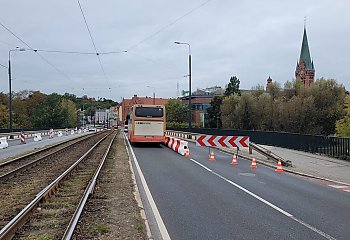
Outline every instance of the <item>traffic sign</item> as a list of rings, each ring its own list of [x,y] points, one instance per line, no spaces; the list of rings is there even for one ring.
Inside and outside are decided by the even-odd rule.
[[[230,148],[239,147],[249,147],[249,137],[247,136],[225,136],[205,135],[198,135],[196,139],[196,145],[199,146],[220,147],[226,147]]]

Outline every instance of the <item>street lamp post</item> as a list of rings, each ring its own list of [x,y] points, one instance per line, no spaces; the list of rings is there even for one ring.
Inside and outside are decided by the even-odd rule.
[[[189,81],[189,121],[188,119],[189,128],[190,132],[192,129],[192,114],[191,97],[191,76],[192,78],[191,69],[191,47],[189,43],[181,42],[173,42],[176,44],[187,45],[189,48],[189,75],[188,73]]]
[[[12,83],[11,72],[11,52],[16,51],[25,51],[25,49],[23,48],[16,47],[16,49],[13,49],[9,50],[8,63],[9,63],[8,67],[9,81],[9,106],[10,124],[10,133],[12,133],[13,129],[12,109],[12,86],[11,81]],[[10,137],[12,137],[11,135]]]

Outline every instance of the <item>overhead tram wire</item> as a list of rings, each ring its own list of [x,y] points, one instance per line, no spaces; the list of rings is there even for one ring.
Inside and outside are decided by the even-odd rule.
[[[161,32],[173,25],[180,20],[184,18],[200,8],[212,1],[214,0],[207,0],[205,1],[196,7],[192,9],[183,15],[179,17],[173,21],[159,29],[159,30],[153,33],[137,43],[128,48],[127,51],[129,51],[137,47],[141,44],[147,41],[157,35]]]
[[[134,52],[128,52],[129,54],[134,55],[139,58],[141,58],[145,60],[146,61],[156,64],[158,66],[162,66],[168,69],[173,70],[175,71],[173,67],[170,66],[163,63],[164,62],[157,61],[148,57],[144,56]]]
[[[0,64],[0,66],[5,68],[8,69],[8,67],[4,65]]]
[[[54,53],[72,54],[76,54],[89,55],[94,55],[97,53],[89,52],[85,52],[73,51],[69,51],[53,50],[38,49],[34,49],[35,52],[39,52]]]
[[[104,77],[106,81],[109,86],[109,90],[110,89],[110,85],[111,86],[108,80],[106,73],[102,64],[102,62],[98,52],[93,38],[89,27],[85,16],[81,5],[79,0],[77,0],[80,9],[83,17],[84,19],[85,24],[91,39],[95,52],[96,56],[97,55],[101,69],[103,73]]]
[[[91,55],[96,55],[96,53],[94,52],[90,52],[72,51],[68,51],[56,50],[38,49],[34,49],[34,51],[41,52],[54,53],[71,54]],[[126,53],[128,51],[111,51],[109,52],[100,52],[97,54],[101,55],[116,54]]]
[[[61,70],[59,69],[45,58],[37,52],[28,44],[14,33],[2,23],[0,21],[0,25],[6,30],[20,41],[25,45],[31,50],[35,52],[39,57],[52,67],[58,72],[63,75],[69,80],[72,81],[70,77]]]

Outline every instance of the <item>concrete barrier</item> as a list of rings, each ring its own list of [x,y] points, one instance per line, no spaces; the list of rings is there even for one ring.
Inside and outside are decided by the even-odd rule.
[[[170,137],[166,136],[165,139],[164,145],[168,146],[169,140],[170,142]]]
[[[75,133],[75,131],[73,130],[71,130],[71,135],[74,135]]]
[[[1,137],[0,140],[0,149],[3,149],[8,147],[7,138],[5,137]]]
[[[189,147],[188,146],[188,142],[183,140],[180,140],[180,145],[178,149],[178,153],[184,156],[186,152],[186,151]]]
[[[184,156],[186,152],[186,149],[188,149],[188,142],[183,140],[182,140],[172,137],[167,136],[165,139],[165,140],[164,144],[174,151]]]
[[[54,136],[54,130],[52,129],[50,129],[49,134],[49,138],[53,138]]]
[[[34,135],[34,140],[35,142],[40,141],[42,140],[41,133],[38,133]]]
[[[58,131],[57,135],[58,137],[62,137],[63,135],[62,131]]]

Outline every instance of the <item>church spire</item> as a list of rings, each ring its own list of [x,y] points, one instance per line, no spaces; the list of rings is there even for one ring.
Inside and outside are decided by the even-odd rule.
[[[296,79],[299,79],[304,85],[308,87],[309,86],[314,82],[315,72],[313,60],[311,58],[310,53],[307,36],[305,22],[304,23],[304,31],[301,49],[299,61],[297,63],[295,74]]]
[[[302,45],[300,55],[299,64],[303,59],[306,69],[314,69],[310,54],[309,47],[308,43],[306,29],[304,25],[304,31]]]

